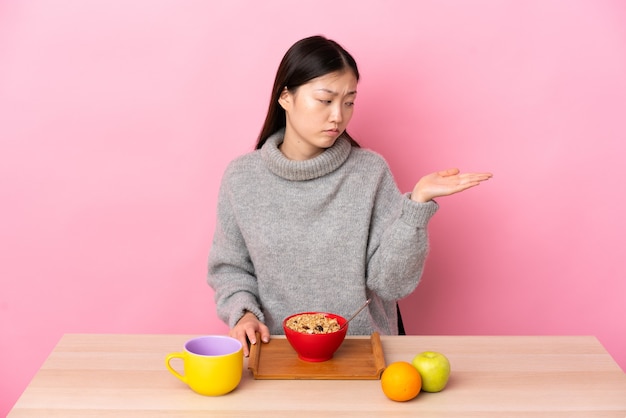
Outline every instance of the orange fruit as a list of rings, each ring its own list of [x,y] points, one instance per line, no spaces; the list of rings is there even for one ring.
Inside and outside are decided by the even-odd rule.
[[[420,374],[412,364],[404,361],[399,361],[389,364],[382,374],[381,379],[382,390],[387,397],[392,400],[401,402],[410,400],[416,397],[420,392],[422,383]]]

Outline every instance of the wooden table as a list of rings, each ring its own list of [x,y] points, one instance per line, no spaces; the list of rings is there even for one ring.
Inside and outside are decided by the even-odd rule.
[[[423,336],[381,337],[386,363],[401,360],[410,361],[417,352],[429,350],[440,351],[450,358],[452,374],[447,388],[441,393],[421,393],[413,400],[403,403],[389,401],[382,392],[379,380],[255,380],[245,366],[243,381],[233,393],[220,397],[205,397],[194,393],[165,369],[164,358],[167,353],[179,350],[192,335],[126,335],[70,334],[63,337],[9,414],[9,418],[28,417],[151,417],[304,417],[322,416],[326,418],[345,417],[568,417],[626,417],[626,375],[593,336]]]

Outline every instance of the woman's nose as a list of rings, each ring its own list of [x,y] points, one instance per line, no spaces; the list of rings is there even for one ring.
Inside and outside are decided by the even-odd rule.
[[[343,114],[342,111],[341,106],[333,106],[331,111],[330,120],[332,122],[338,123],[342,122],[343,118]]]

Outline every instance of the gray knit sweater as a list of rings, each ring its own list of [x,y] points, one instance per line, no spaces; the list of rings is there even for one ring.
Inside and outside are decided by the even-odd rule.
[[[272,334],[282,334],[282,321],[286,316],[303,311],[329,311],[348,317],[369,297],[373,298],[371,304],[350,323],[349,334],[368,335],[375,331],[388,335],[398,334],[396,301],[407,296],[418,286],[428,250],[427,224],[438,208],[436,202],[418,203],[401,194],[384,159],[372,151],[352,147],[347,139],[340,137],[333,146],[315,158],[304,161],[291,161],[277,149],[283,138],[282,130],[269,138],[261,149],[244,155],[231,162],[224,173],[218,199],[216,229],[209,257],[208,282],[214,290],[218,316],[232,328],[246,311],[251,311],[268,326]]]

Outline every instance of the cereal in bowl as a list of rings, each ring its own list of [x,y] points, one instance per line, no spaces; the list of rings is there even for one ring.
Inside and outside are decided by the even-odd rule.
[[[334,318],[330,318],[320,313],[314,314],[303,314],[294,316],[287,320],[286,325],[289,328],[297,332],[309,334],[326,334],[338,331],[340,327],[337,320]]]

